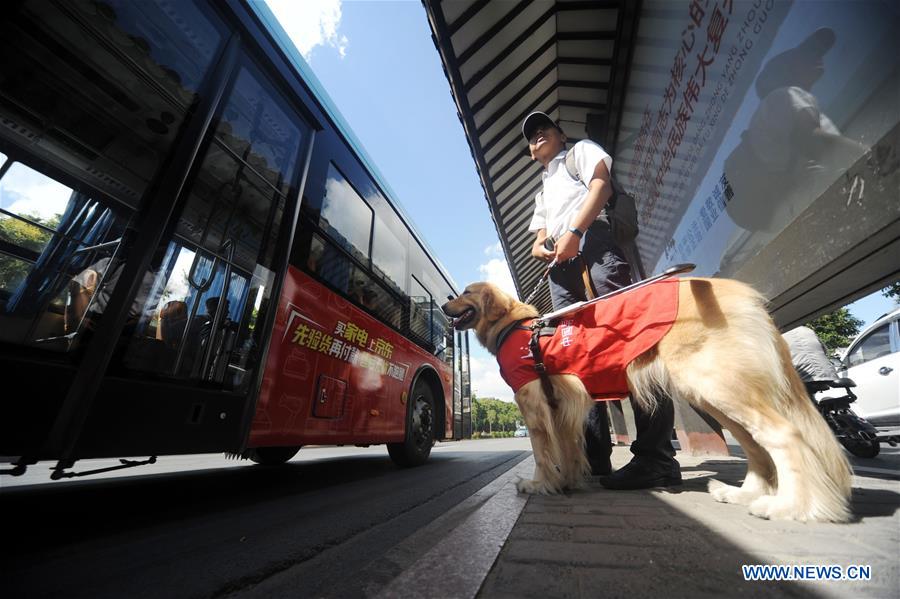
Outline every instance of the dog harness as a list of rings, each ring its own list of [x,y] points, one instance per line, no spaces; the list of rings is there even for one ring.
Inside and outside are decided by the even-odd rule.
[[[544,328],[539,320],[531,319],[514,323],[502,332],[498,340],[497,357],[502,377],[515,392],[528,382],[541,378],[542,371],[549,375],[572,374],[581,379],[590,394],[597,400],[612,400],[621,398],[629,393],[625,371],[626,366],[636,358],[656,345],[671,328],[678,311],[678,280],[671,279],[657,282],[595,303],[566,316],[552,328]],[[532,337],[538,345],[539,352],[532,351]],[[546,395],[549,381],[542,383]]]

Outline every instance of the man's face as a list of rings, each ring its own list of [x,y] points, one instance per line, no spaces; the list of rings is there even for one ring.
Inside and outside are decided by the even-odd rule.
[[[544,123],[535,128],[529,139],[529,148],[532,159],[536,160],[544,164],[548,163],[553,158],[565,147],[565,135],[553,125],[549,123]]]

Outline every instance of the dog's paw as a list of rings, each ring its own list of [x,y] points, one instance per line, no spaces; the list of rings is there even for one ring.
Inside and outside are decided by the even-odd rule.
[[[516,488],[519,493],[534,494],[535,481],[532,480],[519,478],[516,482]]]
[[[792,520],[806,522],[809,518],[805,511],[798,509],[794,502],[782,496],[774,495],[764,495],[752,501],[749,506],[750,513],[755,516],[766,519]]]
[[[724,503],[734,503],[731,499],[733,492],[738,491],[738,488],[714,479],[710,479],[708,483],[708,491],[716,501]]]
[[[716,501],[724,503],[743,505],[749,505],[763,494],[762,490],[750,489],[743,487],[737,487],[723,483],[715,479],[711,479],[708,484],[708,491]]]
[[[539,494],[552,494],[553,490],[549,488],[545,482],[529,479],[520,479],[516,483],[517,492],[534,495]]]
[[[582,476],[578,476],[570,479],[568,483],[566,484],[566,488],[572,490],[579,490],[584,489],[588,487],[588,482],[587,478]]]
[[[777,496],[771,495],[765,495],[758,498],[751,503],[749,507],[749,512],[753,515],[765,519],[769,519],[773,505],[777,501]]]
[[[837,502],[831,505],[826,505],[814,503],[806,506],[797,502],[792,498],[775,495],[767,495],[758,498],[749,505],[751,514],[768,519],[791,520],[801,522],[848,522],[852,516],[848,506],[843,502]]]

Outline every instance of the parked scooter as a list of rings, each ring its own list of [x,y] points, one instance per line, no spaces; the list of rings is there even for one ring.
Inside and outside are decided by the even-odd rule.
[[[839,378],[831,380],[804,381],[809,396],[841,444],[853,455],[864,458],[873,458],[880,453],[880,443],[877,438],[877,429],[865,419],[855,414],[849,405],[856,400],[856,396],[850,389],[856,385],[850,378]],[[816,399],[816,393],[831,389],[844,389],[845,394],[838,397],[825,397]]]
[[[850,408],[850,404],[856,400],[856,395],[850,390],[855,384],[850,378],[839,378],[836,369],[827,356],[825,349],[813,330],[807,327],[801,326],[786,332],[783,336],[789,347],[793,364],[805,386],[809,396],[841,444],[852,454],[859,457],[872,458],[879,454],[880,448],[876,428],[865,419],[855,414]],[[815,398],[817,393],[842,388],[846,394],[840,396]]]

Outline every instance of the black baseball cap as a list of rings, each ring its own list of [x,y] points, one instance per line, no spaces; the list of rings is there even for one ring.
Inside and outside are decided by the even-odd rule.
[[[544,112],[536,111],[528,115],[523,122],[522,127],[522,132],[526,142],[530,142],[531,137],[536,129],[542,125],[549,125],[560,131],[562,130],[557,123],[546,114]]]

